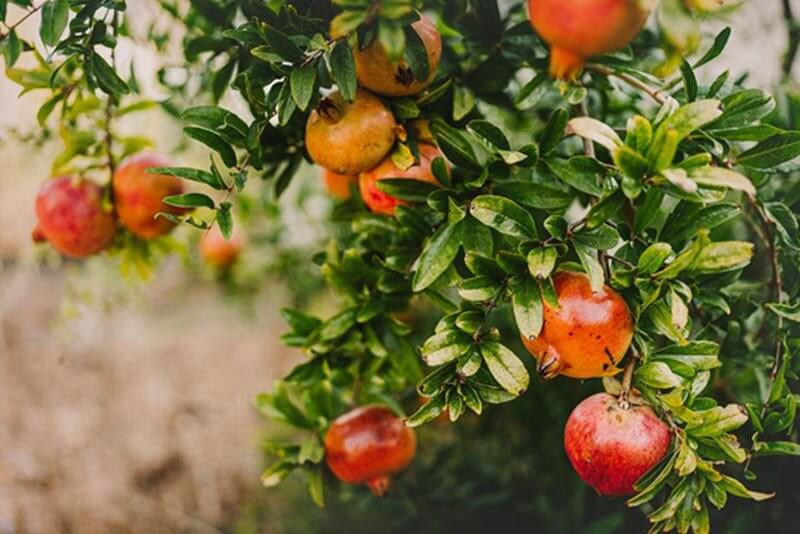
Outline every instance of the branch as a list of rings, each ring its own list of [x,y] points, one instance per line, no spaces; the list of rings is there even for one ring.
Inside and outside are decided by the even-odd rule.
[[[632,87],[641,91],[646,94],[659,104],[663,105],[667,100],[660,90],[654,88],[642,81],[626,73],[617,71],[603,65],[589,63],[585,67],[586,70],[608,77],[615,77],[623,81]]]
[[[794,62],[800,48],[800,26],[794,16],[791,0],[782,0],[784,21],[786,25],[788,34],[788,48],[782,64],[782,71],[785,77],[790,78],[792,71]]]
[[[20,25],[24,22],[30,17],[37,12],[44,6],[46,2],[44,2],[29,10],[24,16],[15,23],[7,27],[7,32],[4,33],[0,32],[0,42],[4,39],[9,35]]]

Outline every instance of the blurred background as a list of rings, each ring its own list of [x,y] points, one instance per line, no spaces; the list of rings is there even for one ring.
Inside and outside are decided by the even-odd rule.
[[[267,427],[252,407],[252,399],[303,357],[299,352],[281,347],[278,337],[285,329],[278,310],[288,304],[310,305],[323,316],[326,301],[310,259],[324,235],[321,223],[331,207],[316,171],[307,169],[281,202],[288,207],[283,214],[264,218],[262,229],[232,280],[223,280],[199,266],[192,247],[177,246],[152,269],[124,275],[118,258],[106,257],[79,263],[63,261],[31,243],[34,197],[61,146],[56,136],[42,136],[34,115],[43,100],[34,92],[18,98],[19,87],[0,76],[0,432],[0,532],[295,532],[336,531],[335,525],[348,524],[354,532],[369,531],[375,516],[405,518],[390,528],[443,532],[455,530],[461,510],[449,508],[441,526],[443,500],[428,499],[428,508],[410,513],[402,495],[378,509],[368,506],[365,493],[343,494],[324,514],[316,510],[300,488],[269,492],[258,487],[263,461],[259,446]],[[749,73],[750,84],[782,94],[791,89],[781,77],[781,61],[788,42],[781,0],[752,0],[716,27],[707,28],[711,35],[724,24],[734,27],[732,42],[709,76],[727,67],[736,75]],[[538,481],[557,493],[517,497],[525,502],[521,511],[481,503],[508,532],[522,527],[514,521],[534,516],[560,500],[574,517],[558,518],[545,530],[572,532],[582,523],[591,532],[616,532],[633,520],[633,532],[647,528],[639,514],[625,515],[622,502],[601,501],[596,510],[584,508],[585,491],[571,495],[561,479]],[[507,443],[466,443],[456,435],[466,430],[437,427],[425,439],[442,444],[420,460],[421,466],[400,489],[410,494],[435,493],[437,468],[449,462],[449,448],[461,443],[461,453],[488,456],[526,454],[514,446],[530,442],[510,435]],[[134,61],[145,92],[156,100],[161,96],[154,80],[155,62],[169,62],[135,37],[157,24],[155,0],[129,1],[131,34],[121,48],[122,61]],[[206,154],[183,144],[180,124],[157,108],[125,119],[118,128],[151,136],[158,151],[173,154],[180,165],[204,164]],[[536,468],[565,460],[560,449],[514,463],[510,476],[554,476]],[[563,422],[567,413],[533,414],[535,404],[547,400],[533,392],[509,422],[534,425],[535,418]],[[725,531],[752,532],[755,525],[742,504],[724,524]],[[493,478],[476,461],[463,476],[464,484],[492,483]],[[781,499],[762,505],[767,516],[782,517],[793,504]],[[194,243],[197,231],[181,228],[175,242]],[[498,502],[517,489],[514,485],[496,488]],[[241,111],[235,96],[229,93],[222,105]],[[478,423],[497,426],[487,430],[504,434],[503,420]],[[533,441],[543,444],[559,441],[543,432]],[[31,36],[38,25],[33,18],[21,28]],[[251,211],[268,214],[270,206],[255,204]],[[571,391],[576,402],[585,392]],[[468,520],[460,531],[471,532]]]

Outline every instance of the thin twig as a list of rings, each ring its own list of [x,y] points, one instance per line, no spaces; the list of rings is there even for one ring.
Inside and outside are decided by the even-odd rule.
[[[625,368],[622,383],[622,389],[618,401],[620,408],[627,409],[630,407],[630,393],[632,386],[632,379],[635,368],[640,358],[638,352],[632,344],[631,346],[629,360]]]
[[[786,78],[790,78],[796,57],[800,48],[800,26],[794,16],[791,0],[782,0],[783,10],[783,17],[787,28],[788,38],[788,47],[782,63],[782,72]]]
[[[30,10],[20,19],[15,23],[7,27],[7,32],[5,33],[0,32],[0,41],[2,40],[12,33],[17,27],[23,23],[30,17],[37,12],[47,3],[45,2],[34,7]]]
[[[607,77],[615,77],[623,81],[629,85],[645,93],[659,104],[665,104],[667,99],[660,90],[654,88],[642,81],[626,73],[617,71],[603,65],[595,64],[587,64],[585,69]]]

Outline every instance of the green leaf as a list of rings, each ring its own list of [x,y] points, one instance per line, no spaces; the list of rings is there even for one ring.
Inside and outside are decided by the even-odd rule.
[[[681,70],[687,95],[687,101],[691,102],[697,99],[698,84],[697,78],[690,64],[684,59],[681,64]]]
[[[476,138],[479,142],[489,150],[493,151],[500,150],[510,150],[510,144],[502,130],[487,120],[473,120],[468,124],[467,128]]]
[[[446,271],[457,255],[460,247],[459,225],[446,225],[435,233],[428,242],[419,258],[414,275],[412,286],[414,292],[420,292],[432,284]]]
[[[729,476],[723,476],[722,480],[718,484],[732,495],[757,501],[762,501],[770,498],[774,496],[774,493],[765,493],[753,491],[748,489],[739,481]]]
[[[59,43],[62,34],[67,25],[69,12],[69,5],[68,0],[48,0],[42,5],[41,12],[41,21],[39,31],[42,42],[49,46],[54,46]]]
[[[785,455],[796,456],[800,456],[800,444],[786,441],[773,441],[775,442],[757,443],[755,449],[755,455],[760,456],[781,456]]]
[[[458,330],[446,330],[427,339],[420,351],[423,359],[427,365],[434,367],[446,364],[458,358],[466,353],[469,349],[472,343],[472,339],[464,333]]]
[[[503,234],[526,240],[532,240],[538,237],[534,220],[528,212],[513,201],[504,197],[493,195],[482,195],[473,199],[469,207],[470,214],[484,224]]]
[[[403,27],[381,19],[378,24],[378,38],[391,62],[397,62],[402,58],[406,44],[406,35]]]
[[[331,53],[330,60],[331,76],[339,88],[340,92],[345,100],[352,102],[356,96],[357,86],[355,63],[352,50],[346,40],[343,40],[338,42]]]
[[[757,169],[767,169],[775,167],[792,160],[800,156],[800,132],[795,131],[781,133],[768,138],[755,146],[739,155],[737,159],[737,163],[744,166]]]
[[[694,63],[694,68],[696,69],[716,59],[724,50],[730,38],[732,32],[730,27],[726,27],[716,35],[713,44],[703,56]]]
[[[444,393],[432,398],[406,420],[406,425],[409,427],[414,428],[422,425],[434,420],[441,415],[446,405],[446,401]]]
[[[18,37],[16,31],[11,31],[4,40],[0,40],[0,48],[2,51],[5,61],[5,65],[6,69],[10,69],[15,65],[23,50],[23,42]]]
[[[655,139],[669,131],[676,132],[679,142],[696,130],[713,121],[722,115],[721,102],[715,99],[705,99],[690,103],[682,106],[666,119],[656,130]]]
[[[613,248],[619,244],[621,240],[619,233],[613,228],[607,225],[603,225],[593,229],[581,229],[573,234],[573,241],[581,244],[586,247],[601,250],[608,250]]]
[[[237,159],[236,154],[230,144],[225,141],[222,137],[210,131],[194,127],[185,127],[184,132],[187,136],[200,142],[219,154],[224,164],[229,167],[235,167],[237,163]]]
[[[528,270],[533,277],[539,279],[544,279],[549,277],[555,268],[558,257],[558,250],[554,247],[544,247],[531,249],[527,256],[527,260]]]
[[[430,193],[440,188],[431,183],[413,179],[403,178],[382,178],[377,183],[378,189],[396,198],[411,202],[425,202]]]
[[[448,159],[456,165],[462,167],[473,170],[480,171],[481,167],[471,145],[461,133],[457,130],[441,120],[434,120],[431,124],[431,131],[435,136],[439,147]]]
[[[187,193],[183,194],[167,196],[162,199],[163,203],[173,206],[190,208],[203,207],[211,209],[215,209],[215,202],[208,196],[201,193]]]
[[[689,177],[700,185],[712,188],[716,188],[731,189],[747,193],[751,197],[756,196],[756,190],[750,179],[743,175],[734,171],[718,167],[707,166],[694,169],[689,172]]]
[[[583,244],[577,241],[572,241],[573,247],[586,273],[589,277],[592,291],[596,292],[602,289],[605,281],[603,269],[597,257],[598,251]]]
[[[404,52],[404,59],[410,68],[416,80],[421,81],[427,81],[430,75],[430,68],[427,50],[422,39],[412,26],[407,26],[405,30],[406,44]]]
[[[793,322],[800,323],[800,302],[793,305],[789,304],[768,303],[766,306],[770,311],[783,318]]]
[[[459,296],[465,300],[473,302],[485,302],[491,300],[497,295],[500,290],[500,285],[492,278],[484,276],[479,276],[463,280],[458,289]]]
[[[723,407],[716,407],[706,411],[699,412],[702,416],[702,421],[688,424],[686,428],[688,434],[694,437],[712,437],[719,436],[737,429],[746,423],[748,419],[746,411],[743,407],[733,404]]]
[[[568,185],[582,192],[599,197],[603,195],[603,189],[598,183],[598,177],[604,170],[600,164],[594,159],[581,156],[576,156],[569,159],[558,158],[552,157],[544,159],[543,162],[548,169],[560,179]]]
[[[646,362],[637,368],[634,376],[637,382],[658,389],[668,389],[678,387],[681,383],[681,379],[673,373],[669,366],[662,362]]]
[[[699,208],[692,205],[689,212],[678,210],[674,211],[665,223],[661,233],[662,239],[676,243],[681,242],[696,235],[698,231],[702,229],[711,230],[735,218],[741,213],[741,209],[738,205],[727,203],[719,203]]]
[[[261,27],[263,35],[269,45],[271,50],[285,60],[293,63],[301,59],[302,53],[295,43],[284,33],[273,25],[265,25]]]
[[[455,84],[453,92],[453,111],[452,115],[454,121],[460,121],[470,113],[475,107],[476,103],[474,95],[468,88]]]
[[[248,133],[248,125],[240,118],[235,114],[222,108],[214,106],[198,106],[187,109],[183,112],[180,118],[184,121],[212,131],[223,137],[229,143],[242,145]]]
[[[307,482],[309,494],[316,505],[322,509],[325,505],[323,475],[323,470],[321,466],[318,466],[307,471]]]
[[[696,372],[699,371],[710,370],[721,366],[721,362],[718,358],[720,348],[718,344],[710,341],[693,341],[685,345],[670,345],[657,350],[650,356],[650,361],[657,362],[661,361],[666,363],[677,362],[688,367]]]
[[[342,311],[327,320],[323,323],[319,332],[319,336],[322,341],[330,341],[340,338],[356,325],[357,308],[350,308]]]
[[[481,353],[490,372],[497,382],[510,394],[517,396],[526,390],[529,384],[530,378],[527,370],[519,358],[509,349],[503,345],[495,342],[486,342],[481,344]]]
[[[524,279],[521,283],[514,285],[512,288],[513,293],[512,300],[513,311],[516,323],[521,335],[526,339],[530,340],[535,338],[540,334],[543,324],[543,306],[538,285],[529,279]]]
[[[518,203],[535,209],[550,210],[558,210],[566,207],[573,201],[573,196],[570,192],[550,186],[531,182],[514,181],[497,184],[494,189],[495,193],[502,196],[515,199]]]
[[[611,127],[600,121],[589,117],[578,117],[570,120],[567,124],[567,130],[568,134],[576,135],[599,144],[612,152],[623,143],[619,136]]]
[[[188,180],[205,184],[215,189],[220,190],[226,189],[226,186],[218,176],[209,172],[193,168],[179,167],[154,167],[144,171],[149,174],[160,174],[174,176]]]
[[[222,235],[226,240],[230,240],[233,230],[233,221],[231,211],[232,205],[228,202],[221,202],[217,210],[216,217],[216,221]]]
[[[726,272],[743,268],[749,264],[754,252],[754,246],[752,243],[740,241],[728,241],[726,242],[717,242],[711,243],[704,247],[698,256],[690,265],[687,270],[691,273],[696,274],[705,274]]]
[[[642,253],[637,263],[637,270],[643,275],[648,276],[654,273],[660,268],[673,252],[672,247],[667,243],[659,242],[651,245]]]
[[[317,89],[317,64],[313,61],[298,68],[292,70],[290,76],[290,85],[292,98],[300,111],[306,111]]]
[[[118,95],[129,93],[129,88],[125,81],[120,78],[112,67],[99,55],[95,53],[90,53],[89,60],[90,65],[98,84],[103,91],[111,95]]]

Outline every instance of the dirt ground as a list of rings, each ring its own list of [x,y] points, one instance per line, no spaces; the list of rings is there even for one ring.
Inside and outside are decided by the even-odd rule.
[[[273,303],[264,298],[261,308],[246,316],[230,305],[221,305],[217,289],[194,287],[190,297],[177,275],[166,274],[139,303],[124,305],[107,314],[86,311],[66,324],[59,324],[59,300],[64,288],[63,274],[8,267],[0,272],[0,467],[0,532],[39,533],[64,532],[211,532],[232,518],[242,497],[258,483],[259,465],[257,446],[264,422],[251,407],[252,398],[292,365],[292,356],[278,345],[276,337],[282,327]]]

